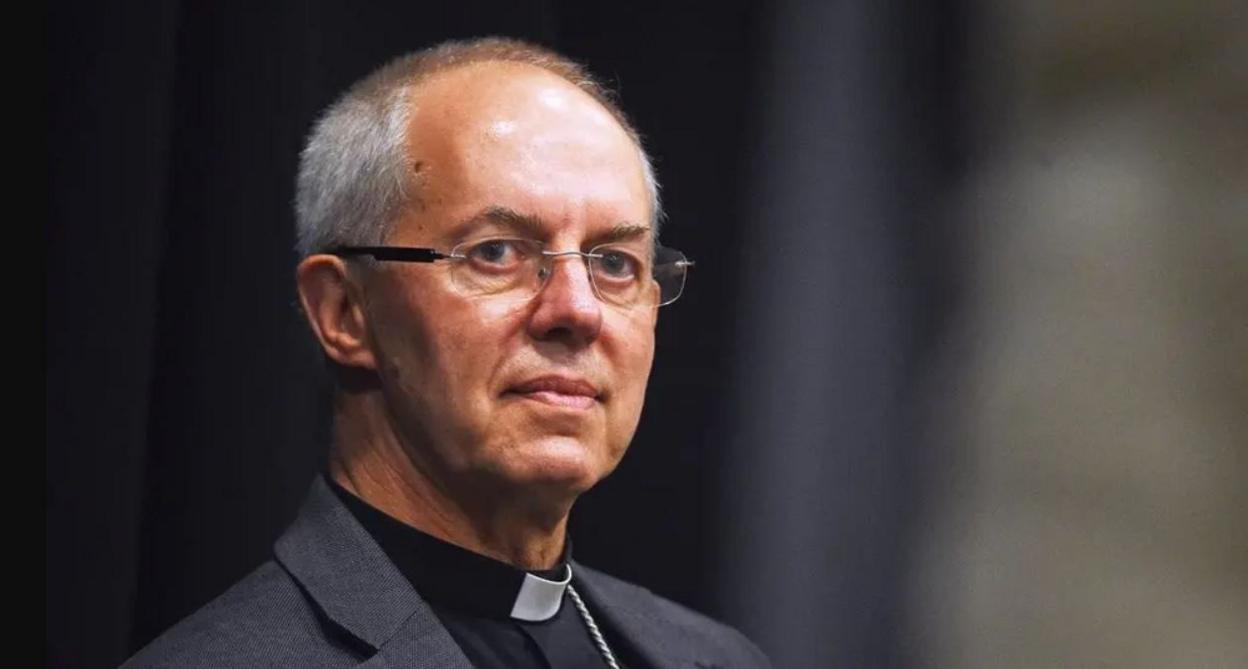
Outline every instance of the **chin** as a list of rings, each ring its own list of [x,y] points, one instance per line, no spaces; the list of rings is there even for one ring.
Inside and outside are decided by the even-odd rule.
[[[564,436],[549,436],[528,442],[513,451],[506,465],[505,476],[518,486],[557,491],[572,495],[578,495],[588,490],[613,470],[616,462],[607,463],[603,445],[590,446],[582,439]]]

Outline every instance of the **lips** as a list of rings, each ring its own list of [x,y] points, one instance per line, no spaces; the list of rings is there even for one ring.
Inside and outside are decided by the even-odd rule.
[[[510,387],[506,392],[528,399],[559,407],[581,409],[592,408],[599,400],[602,394],[594,385],[583,379],[556,375],[548,375],[527,380]]]

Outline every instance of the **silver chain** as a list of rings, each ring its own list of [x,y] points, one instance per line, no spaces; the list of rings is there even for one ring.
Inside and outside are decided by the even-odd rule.
[[[574,604],[586,625],[591,637],[606,663],[612,669],[621,669],[615,657],[585,604],[573,586],[569,584],[567,590],[572,599]]]

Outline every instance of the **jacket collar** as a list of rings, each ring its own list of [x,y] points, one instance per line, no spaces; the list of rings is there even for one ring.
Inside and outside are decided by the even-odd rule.
[[[317,476],[296,520],[274,546],[277,560],[303,588],[329,619],[378,651],[376,660],[393,659],[395,664],[409,663],[414,656],[428,661],[430,666],[470,669],[471,665],[428,605],[420,597],[371,537],[336,497],[322,478]]]
[[[328,486],[321,476],[317,476],[295,521],[274,545],[277,559],[329,619],[377,651],[367,666],[409,666],[414,658],[421,658],[422,666],[452,669],[472,669],[468,660],[432,610]],[[574,584],[591,606],[594,615],[651,665],[660,669],[695,666],[699,658],[687,656],[679,629],[673,629],[672,619],[655,596],[644,589],[613,578],[571,561]]]

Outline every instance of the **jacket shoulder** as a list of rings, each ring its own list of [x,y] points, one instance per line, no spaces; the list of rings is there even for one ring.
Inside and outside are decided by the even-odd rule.
[[[161,667],[304,666],[352,666],[360,662],[358,647],[346,632],[332,628],[318,613],[286,571],[271,559],[256,569],[219,596],[163,633],[123,664],[123,669]]]
[[[613,614],[631,618],[639,625],[662,626],[663,636],[678,638],[678,644],[687,649],[696,649],[708,657],[723,658],[727,666],[740,667],[771,667],[770,661],[756,644],[736,629],[644,588],[579,564],[577,573],[587,580],[604,600],[612,603]],[[616,606],[627,601],[627,606]]]

